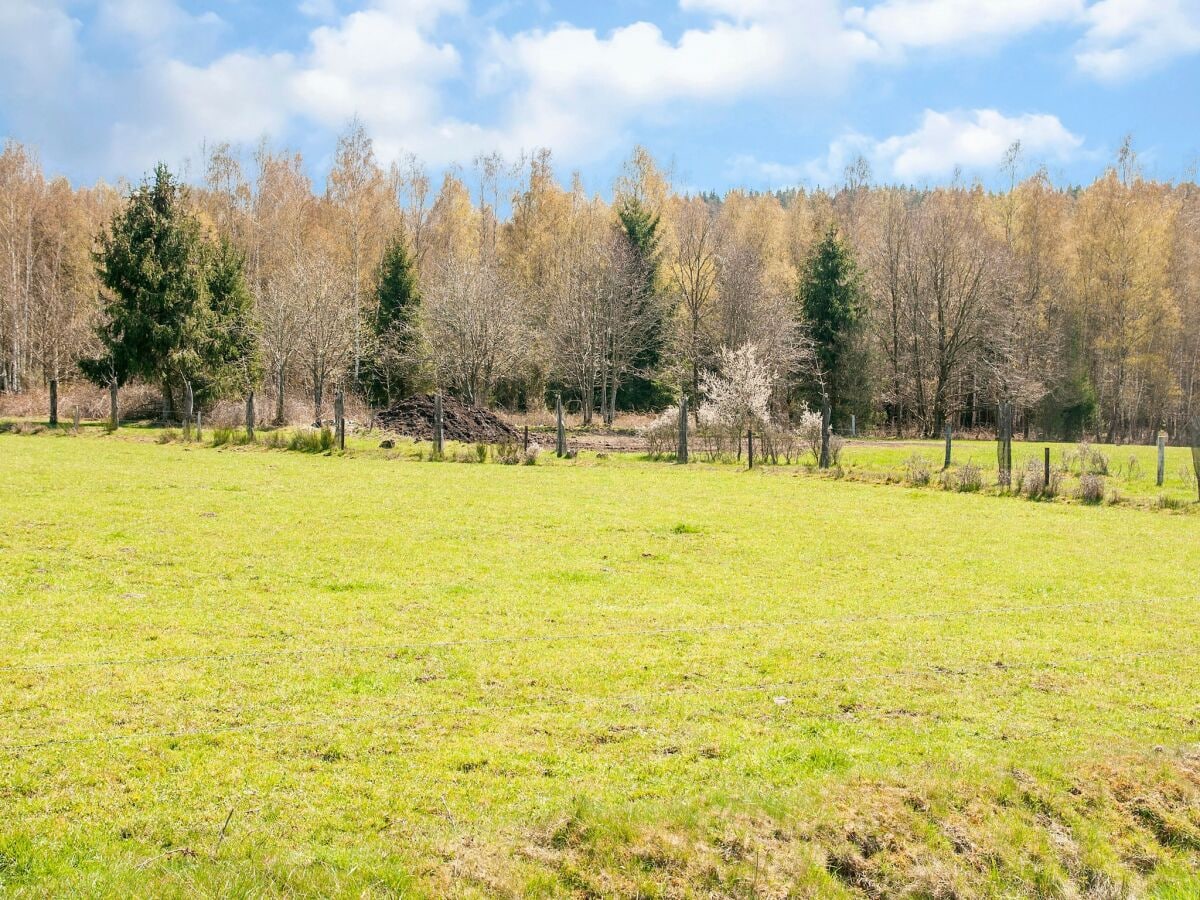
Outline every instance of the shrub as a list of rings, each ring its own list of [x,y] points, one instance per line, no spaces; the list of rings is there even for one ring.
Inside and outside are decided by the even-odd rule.
[[[488,445],[484,443],[475,443],[475,449],[476,461],[480,463],[486,463],[488,456]]]
[[[958,468],[958,482],[957,489],[961,492],[977,492],[983,488],[983,475],[982,468],[970,461]]]
[[[1105,476],[1093,473],[1087,472],[1080,476],[1079,482],[1076,493],[1078,498],[1084,503],[1095,504],[1103,501],[1105,494]]]
[[[1160,494],[1157,500],[1157,504],[1160,509],[1177,510],[1184,508],[1188,505],[1188,502],[1166,494]]]
[[[523,465],[535,466],[540,452],[540,447],[533,443],[523,455]]]
[[[829,441],[829,457],[831,466],[840,466],[840,457],[844,448],[845,442],[843,438],[837,435],[831,433]]]
[[[642,433],[647,443],[648,455],[653,458],[659,458],[672,457],[676,454],[678,445],[678,427],[679,407],[671,406],[662,412],[650,425],[643,429]]]
[[[822,423],[822,417],[820,413],[805,409],[800,414],[797,424],[796,429],[800,439],[812,455],[814,464],[818,463],[820,458]]]
[[[904,463],[905,473],[905,479],[914,486],[926,486],[932,481],[932,468],[928,459],[918,454],[914,454]]]
[[[156,442],[159,444],[166,444],[171,443],[177,440],[179,436],[177,432],[173,429],[166,429],[158,435]]]

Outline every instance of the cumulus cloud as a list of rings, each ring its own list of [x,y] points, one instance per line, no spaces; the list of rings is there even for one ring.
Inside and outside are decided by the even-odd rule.
[[[845,15],[848,26],[861,29],[885,48],[895,52],[913,48],[953,48],[969,51],[975,49],[979,41],[996,41],[1010,38],[1039,28],[1078,20],[1084,11],[1083,0],[885,0],[870,7],[851,7]]]
[[[807,175],[815,182],[828,185],[841,181],[845,167],[861,156],[869,162],[876,176],[888,180],[915,182],[945,178],[960,169],[967,173],[990,174],[996,170],[1008,149],[1018,140],[1028,158],[1066,163],[1083,147],[1083,139],[1068,130],[1056,116],[1045,114],[1004,115],[994,109],[980,109],[968,112],[939,112],[926,109],[918,127],[910,133],[878,139],[855,133],[845,134],[832,143],[825,158],[806,166]]]
[[[1113,81],[1140,74],[1167,64],[1175,58],[1200,52],[1200,5],[1191,0],[1099,0],[1088,8],[1085,17],[1087,30],[1075,60],[1082,71],[1100,80]]]
[[[838,0],[682,0],[683,10],[714,16],[703,28],[688,28],[676,40],[668,40],[657,25],[642,21],[603,34],[569,25],[493,38],[487,71],[493,84],[498,81],[515,93],[506,130],[513,141],[524,145],[545,144],[570,154],[600,153],[622,137],[623,129],[639,116],[669,114],[673,104],[696,102],[726,102],[753,92],[820,92],[841,86],[859,63],[876,55],[876,45],[861,32],[845,29]]]

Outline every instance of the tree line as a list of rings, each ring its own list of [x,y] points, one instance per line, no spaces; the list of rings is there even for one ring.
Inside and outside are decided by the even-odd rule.
[[[416,158],[382,165],[365,130],[355,123],[340,137],[324,187],[312,184],[300,155],[263,144],[245,158],[227,144],[208,148],[186,184],[161,166],[139,185],[76,187],[44,176],[32,152],[11,141],[0,155],[0,392],[19,392],[82,377],[104,386],[138,379],[162,386],[164,419],[183,417],[198,403],[255,392],[268,397],[269,418],[284,419],[286,398],[304,395],[320,420],[334,389],[356,392],[376,408],[430,388],[509,409],[545,408],[556,393],[588,423],[610,423],[620,410],[659,410],[686,394],[696,416],[724,359],[753,359],[769,389],[768,416],[783,422],[816,408],[843,431],[850,421],[897,433],[937,435],[947,426],[988,429],[1000,402],[1011,403],[1018,430],[1052,436],[1141,441],[1162,427],[1177,435],[1200,411],[1200,194],[1194,181],[1166,183],[1144,177],[1130,141],[1090,186],[1058,188],[1042,168],[1024,176],[1019,144],[1006,156],[1002,191],[960,182],[930,189],[873,184],[865,162],[851,166],[837,190],[685,195],[645,149],[635,149],[605,198],[585,191],[578,175],[563,183],[546,150],[512,162],[494,154],[446,172],[437,186]]]

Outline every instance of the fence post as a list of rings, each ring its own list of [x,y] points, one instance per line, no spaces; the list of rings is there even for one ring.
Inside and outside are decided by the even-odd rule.
[[[951,422],[947,422],[945,428],[945,450],[943,471],[947,470],[951,467],[952,453],[953,427]]]
[[[247,396],[245,408],[245,424],[248,441],[252,442],[255,440],[254,429],[255,420],[254,397],[254,393],[251,389]]]
[[[78,405],[73,408],[72,416],[73,422],[73,431],[78,433],[81,415]]]
[[[443,454],[443,413],[442,398],[439,392],[434,397],[434,412],[433,447],[435,457],[441,458]]]
[[[118,390],[118,384],[116,378],[109,383],[110,407],[110,425],[112,430],[116,430],[119,425]]]
[[[528,451],[529,443],[529,429],[528,425],[524,425],[523,445],[523,449],[526,453]]]
[[[49,423],[50,427],[57,427],[58,423],[58,384],[57,379],[51,379],[49,383]]]
[[[196,441],[202,441],[201,412],[198,408],[195,413],[196,435]]]
[[[688,440],[688,403],[686,394],[682,394],[679,406],[679,429],[677,453],[677,462],[683,464],[687,464],[689,455]]]
[[[335,394],[334,403],[335,439],[338,449],[345,450],[344,394],[340,388]]]
[[[1160,430],[1157,437],[1157,487],[1163,487],[1165,476],[1165,457],[1166,433]]]
[[[561,458],[566,455],[566,442],[561,393],[556,393],[556,456]]]
[[[748,428],[747,433],[747,444],[748,468],[752,470],[754,463],[754,454],[753,435],[752,428]]]
[[[1051,478],[1051,447],[1044,447],[1044,488],[1049,489]]]
[[[851,438],[856,438],[856,416],[853,414],[851,414],[850,420],[850,434]]]
[[[831,412],[831,406],[828,401],[824,401],[822,408],[821,441],[819,464],[819,468],[827,470],[830,466],[829,446],[830,440]]]

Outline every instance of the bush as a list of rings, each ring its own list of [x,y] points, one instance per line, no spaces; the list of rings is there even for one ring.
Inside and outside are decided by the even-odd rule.
[[[171,443],[179,439],[178,431],[177,433],[174,429],[166,429],[157,436],[156,443],[161,445]]]
[[[657,419],[644,429],[642,433],[647,443],[647,449],[649,457],[658,459],[675,456],[678,448],[678,426],[679,410],[678,406],[672,406],[662,412]]]
[[[541,449],[539,445],[535,443],[531,444],[527,450],[523,450],[521,446],[514,442],[505,442],[496,446],[494,455],[497,462],[504,465],[535,465]]]
[[[977,492],[983,488],[983,476],[982,469],[973,462],[969,461],[959,467],[956,474],[956,489],[960,492]]]
[[[1076,492],[1078,498],[1084,503],[1097,504],[1103,501],[1105,494],[1105,476],[1089,472],[1081,475]]]
[[[488,456],[488,445],[484,443],[476,443],[475,446],[476,461],[480,463],[486,463]]]
[[[928,459],[918,454],[914,454],[904,463],[905,473],[905,479],[914,486],[926,486],[932,481],[932,468]]]

